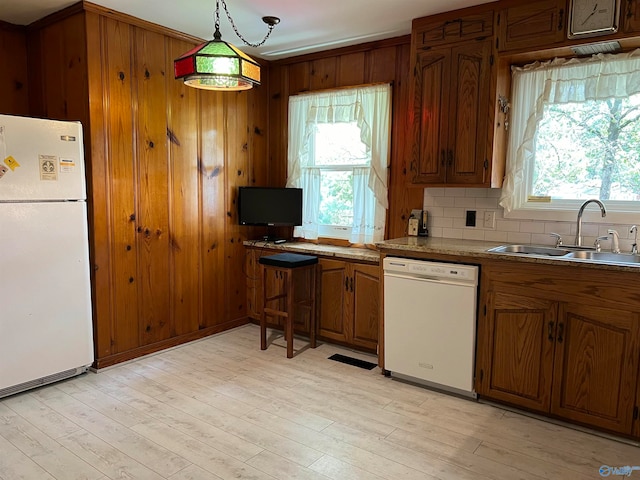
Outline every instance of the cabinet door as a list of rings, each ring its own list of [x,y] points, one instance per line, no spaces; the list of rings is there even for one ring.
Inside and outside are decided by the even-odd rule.
[[[542,1],[524,2],[505,9],[500,13],[499,22],[499,36],[498,51],[504,51],[522,49],[539,49],[565,40],[566,32],[566,0],[540,0]]]
[[[480,366],[479,372],[478,393],[484,396],[541,412],[549,412],[557,309],[557,304],[550,301],[495,292],[489,292],[487,310],[487,352],[481,357],[484,364]]]
[[[259,251],[252,249],[248,249],[245,258],[245,265],[247,292],[247,312],[249,317],[259,321],[262,310],[262,274],[260,264],[258,263]]]
[[[347,341],[348,327],[347,329],[344,313],[346,310],[346,300],[349,288],[349,279],[347,270],[348,266],[346,262],[334,260],[320,259],[318,268],[320,280],[318,327],[318,335],[327,339],[343,342]]]
[[[640,353],[640,321],[638,313],[576,304],[561,304],[556,340],[552,405],[551,412],[568,419],[622,433],[631,433]]]
[[[492,44],[491,40],[455,46],[451,54],[451,89],[449,97],[449,108],[450,116],[444,115],[445,120],[443,124],[449,127],[448,138],[446,184],[461,184],[480,185],[488,181],[488,170],[489,166],[488,153],[490,149],[488,137],[489,129],[489,109],[493,110],[493,106],[489,100],[491,73],[491,58]]]
[[[450,87],[450,56],[451,50],[447,48],[434,51],[421,52],[417,55],[416,64],[414,70],[412,121],[413,134],[412,161],[411,167],[414,175],[413,183],[444,183],[446,172],[447,138],[448,102]]]
[[[380,293],[379,266],[375,265],[353,264],[350,282],[350,294],[352,292],[352,301],[353,305],[352,314],[352,344],[375,351],[377,347],[378,339],[379,318],[380,308]]]
[[[635,33],[640,32],[640,0],[622,0],[621,5],[621,14],[620,16],[623,33]]]

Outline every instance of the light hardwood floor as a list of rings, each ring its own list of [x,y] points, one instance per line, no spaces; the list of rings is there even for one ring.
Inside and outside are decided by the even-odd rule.
[[[249,325],[149,357],[0,400],[0,476],[1,480],[152,479],[190,480],[237,479],[464,479],[598,479],[600,466],[640,465],[640,448],[467,400],[456,398],[383,377],[378,368],[370,371],[326,359],[334,353],[375,360],[326,343],[314,350],[304,349],[288,361],[280,338],[264,352],[259,350],[259,327]],[[305,342],[296,340],[296,348],[304,348]]]

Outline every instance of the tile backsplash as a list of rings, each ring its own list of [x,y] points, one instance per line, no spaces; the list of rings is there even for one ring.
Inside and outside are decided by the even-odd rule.
[[[555,239],[549,234],[553,232],[562,235],[565,244],[573,244],[576,231],[576,222],[558,221],[545,221],[510,219],[504,218],[503,208],[498,205],[501,189],[472,188],[424,188],[424,209],[428,211],[428,224],[429,236],[449,238],[546,245],[555,245]],[[630,252],[633,236],[629,234],[630,225],[591,223],[584,221],[583,226],[583,245],[593,245],[597,236],[606,236],[609,228],[619,231],[620,241],[621,252]],[[484,228],[484,217],[486,211],[495,212],[494,228]],[[468,210],[476,210],[476,227],[466,227],[466,214]],[[609,250],[611,245],[610,240],[601,240],[602,250]]]

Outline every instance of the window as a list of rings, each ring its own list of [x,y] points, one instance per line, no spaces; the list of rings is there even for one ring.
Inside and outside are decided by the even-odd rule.
[[[311,157],[310,164],[320,168],[320,199],[318,219],[318,235],[322,237],[349,238],[354,216],[353,186],[354,178],[354,168],[361,167],[366,167],[370,165],[371,157],[360,137],[360,130],[355,122],[347,123],[324,123],[316,124],[312,132],[310,153]],[[373,192],[369,190],[366,194],[372,196]]]
[[[512,119],[507,156],[507,169],[501,202],[506,215],[523,218],[550,218],[544,212],[554,212],[554,219],[572,219],[581,202],[590,198],[598,198],[606,202],[609,220],[625,222],[629,213],[640,213],[640,51],[627,54],[597,55],[589,59],[557,60],[513,69]]]
[[[303,226],[294,229],[294,236],[312,239],[323,237],[346,239],[353,243],[372,243],[383,239],[387,204],[387,168],[389,153],[390,111],[391,90],[388,84],[305,94],[291,97],[289,103],[288,186],[303,188]]]

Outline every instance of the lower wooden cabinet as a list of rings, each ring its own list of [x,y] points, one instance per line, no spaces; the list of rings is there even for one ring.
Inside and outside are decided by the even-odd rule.
[[[554,335],[557,316],[557,304],[547,300],[508,294],[501,292],[490,292],[486,320],[487,335],[490,340],[486,359],[479,371],[479,393],[493,398],[541,412],[549,412],[555,339]]]
[[[529,291],[520,290],[508,281],[508,274],[485,275],[484,295],[486,310],[479,323],[476,389],[481,396],[586,425],[624,434],[637,434],[637,405],[640,401],[638,380],[640,355],[640,316],[637,310],[623,305],[611,308],[602,307],[603,300],[594,295],[591,303],[579,298],[572,302],[571,295],[558,293],[555,301],[552,289],[544,289],[537,292],[535,286],[554,281],[542,272],[523,279],[520,288],[527,284]],[[588,297],[588,292],[597,292],[597,275],[593,275],[595,283],[590,287],[589,279],[581,278],[573,288],[569,282],[567,288]]]
[[[322,338],[344,344],[371,351],[376,351],[378,338],[379,310],[380,306],[379,301],[379,265],[362,264],[347,261],[328,259],[320,259],[319,266],[319,298],[318,335]]]
[[[591,305],[560,303],[559,308],[559,317],[556,334],[551,412],[561,417],[619,432],[630,434],[633,421],[637,379],[640,356],[640,319],[638,313],[617,309],[600,308]]]
[[[373,352],[377,350],[380,301],[379,266],[351,261],[330,259],[320,257],[318,266],[317,289],[317,334],[319,338],[359,349]],[[259,321],[262,310],[262,287],[263,283],[262,270],[259,260],[260,256],[278,253],[273,250],[266,251],[261,248],[247,248],[245,267],[247,283],[247,301],[248,317]],[[296,314],[295,331],[302,334],[309,334],[309,316]],[[268,290],[280,288],[282,279],[276,278],[268,278]],[[282,327],[280,319],[267,319],[272,327]]]

